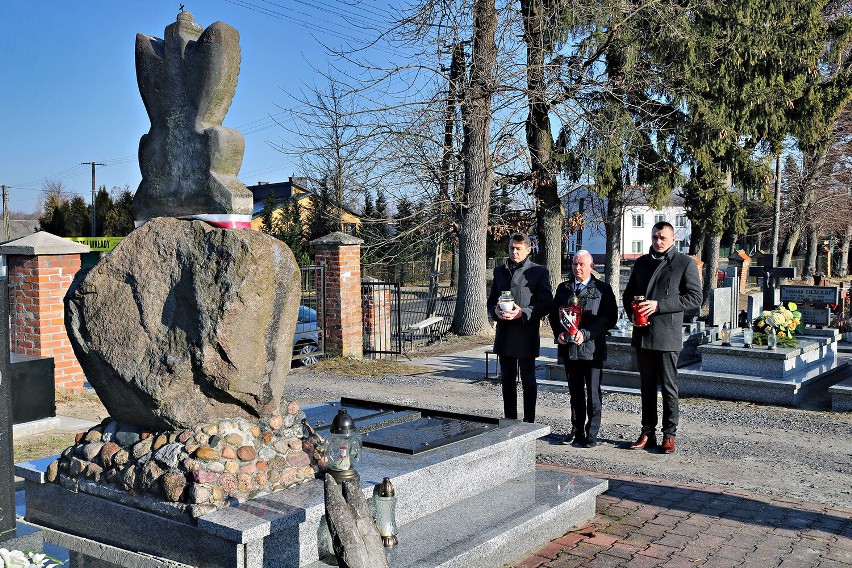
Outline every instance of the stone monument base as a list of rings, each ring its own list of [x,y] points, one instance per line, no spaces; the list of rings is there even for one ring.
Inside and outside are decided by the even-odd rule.
[[[359,428],[368,431],[359,472],[365,497],[372,498],[373,487],[385,477],[392,478],[398,500],[399,545],[389,552],[390,566],[499,566],[593,518],[596,496],[607,489],[607,481],[575,476],[535,466],[535,440],[551,432],[548,426],[512,421],[454,415],[400,407],[358,406],[356,401],[343,402]],[[170,519],[87,494],[74,493],[56,484],[44,483],[45,461],[16,465],[16,474],[26,479],[26,521],[52,529],[44,535],[49,541],[64,540],[66,547],[104,561],[102,551],[124,551],[131,555],[148,555],[162,562],[211,567],[240,568],[321,566],[327,552],[322,483],[319,479],[201,516],[195,524]],[[380,419],[387,422],[394,441],[406,440],[406,428],[412,439],[395,452],[367,447],[371,437],[382,444],[382,428],[370,429]],[[339,402],[304,409],[310,423],[320,423],[318,417],[335,415]],[[424,433],[431,431],[450,440],[424,442]],[[479,424],[466,432],[457,423]]]

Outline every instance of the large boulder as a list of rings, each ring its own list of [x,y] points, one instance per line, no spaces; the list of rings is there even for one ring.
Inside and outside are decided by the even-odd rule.
[[[292,355],[292,344],[300,298],[300,272],[291,250],[281,241],[252,230],[227,230],[214,228],[203,222],[158,217],[133,232],[86,274],[78,275],[65,297],[65,323],[74,351],[89,381],[113,418],[151,429],[180,429],[215,417],[252,418],[268,416],[278,408]]]

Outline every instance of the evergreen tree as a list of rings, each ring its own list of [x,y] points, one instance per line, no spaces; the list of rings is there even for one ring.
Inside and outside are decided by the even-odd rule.
[[[70,200],[66,215],[66,226],[65,228],[66,234],[61,236],[72,236],[77,237],[92,236],[91,231],[91,210],[82,196],[77,195]]]
[[[113,188],[113,194],[110,198],[111,205],[107,214],[105,215],[103,229],[103,236],[122,237],[127,235],[134,230],[133,195],[128,185],[121,189]]]
[[[670,79],[681,94],[679,101],[686,107],[688,117],[677,137],[692,166],[692,176],[685,190],[688,215],[695,226],[706,235],[704,250],[705,270],[705,302],[709,295],[709,289],[715,287],[719,244],[724,230],[732,226],[737,233],[745,231],[743,202],[740,195],[752,196],[766,188],[765,180],[771,175],[768,169],[753,156],[760,147],[777,154],[783,139],[793,128],[790,111],[803,101],[811,77],[818,73],[819,61],[825,50],[826,25],[820,12],[825,2],[804,2],[785,0],[769,3],[762,0],[721,0],[713,3],[699,3],[690,12],[691,32],[674,46],[680,51],[672,58],[679,63],[679,69]]]
[[[95,213],[96,231],[94,236],[104,236],[104,231],[105,221],[113,206],[113,200],[105,186],[103,185],[99,187],[95,197]]]
[[[327,180],[323,180],[319,185],[311,200],[311,209],[308,215],[308,230],[311,240],[322,237],[339,230],[339,221],[332,188],[328,185]]]

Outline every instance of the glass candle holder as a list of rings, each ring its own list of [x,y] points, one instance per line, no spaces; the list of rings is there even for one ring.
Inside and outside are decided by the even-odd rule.
[[[723,346],[730,346],[730,342],[731,330],[729,324],[725,322],[722,327],[720,331],[720,335],[721,341]]]
[[[358,477],[356,469],[360,464],[361,451],[363,439],[354,426],[354,422],[345,409],[340,409],[332,422],[328,439],[327,452],[327,471],[338,481],[345,479],[354,479]]]
[[[777,346],[777,336],[774,331],[771,330],[767,332],[767,349],[772,350],[776,350]]]
[[[397,536],[396,510],[397,500],[394,488],[389,478],[385,477],[383,481],[375,487],[374,500],[376,513],[375,515],[376,525],[385,547],[393,547],[398,543]]]
[[[508,311],[513,309],[514,303],[514,299],[512,295],[511,291],[503,291],[498,299],[498,305],[499,309],[503,311]]]
[[[753,336],[754,334],[753,329],[749,327],[745,327],[743,330],[743,339],[745,348],[751,348],[753,340]]]

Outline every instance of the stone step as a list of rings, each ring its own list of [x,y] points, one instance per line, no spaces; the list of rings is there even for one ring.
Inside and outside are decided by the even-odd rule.
[[[577,476],[539,466],[535,471],[509,481],[477,496],[469,498],[401,527],[398,534],[399,544],[387,552],[391,568],[492,568],[512,561],[577,527],[585,524],[595,516],[596,497],[607,489],[608,481]],[[331,564],[321,560],[310,565],[310,568],[322,568]]]

